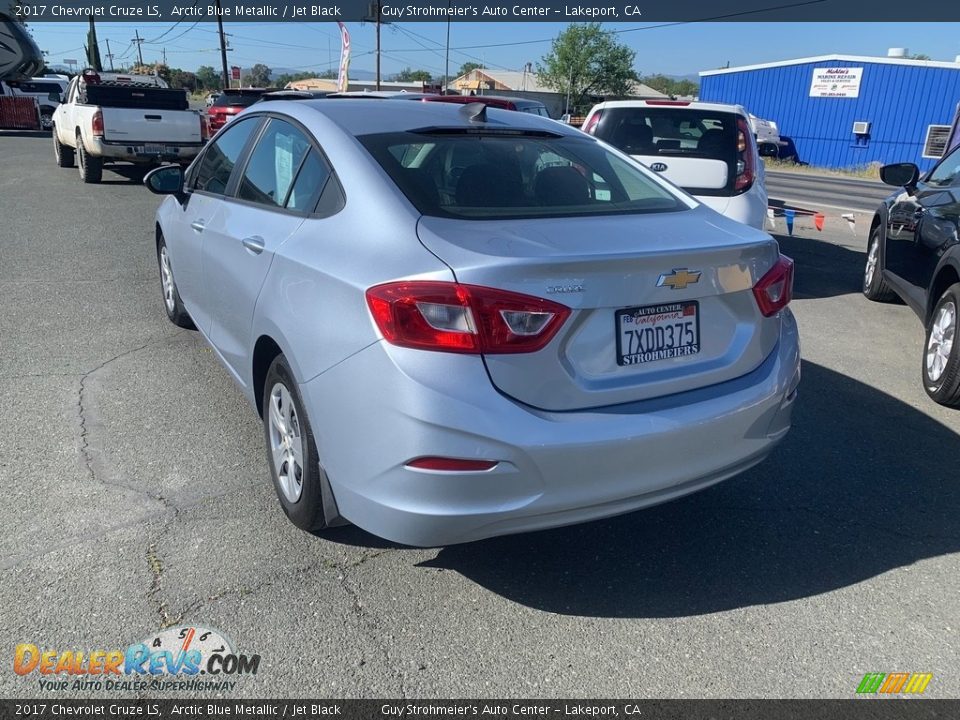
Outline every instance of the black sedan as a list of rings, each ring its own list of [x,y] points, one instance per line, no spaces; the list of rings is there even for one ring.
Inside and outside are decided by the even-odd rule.
[[[883,301],[899,297],[914,310],[925,324],[926,334],[921,372],[925,390],[937,403],[960,407],[960,344],[956,340],[960,289],[960,145],[947,153],[936,166],[921,179],[919,169],[912,162],[887,165],[880,169],[883,182],[901,188],[880,206],[872,221],[862,291],[870,300]]]

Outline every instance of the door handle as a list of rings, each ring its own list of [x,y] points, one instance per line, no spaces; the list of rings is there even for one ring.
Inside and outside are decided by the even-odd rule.
[[[203,232],[205,228],[205,224],[203,220],[199,220],[191,223],[191,228],[198,232]]]
[[[245,248],[253,254],[258,255],[263,252],[265,245],[264,239],[258,236],[252,236],[243,239],[242,243]]]

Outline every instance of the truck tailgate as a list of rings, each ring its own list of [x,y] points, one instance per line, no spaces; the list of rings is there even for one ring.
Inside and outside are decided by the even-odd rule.
[[[104,140],[110,142],[128,142],[134,144],[141,144],[145,143],[171,145],[201,142],[201,127],[199,115],[192,111],[103,107],[101,110],[104,124]]]

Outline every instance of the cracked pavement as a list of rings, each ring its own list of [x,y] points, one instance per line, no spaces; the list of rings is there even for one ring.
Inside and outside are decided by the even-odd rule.
[[[196,333],[177,330],[164,318],[152,242],[152,218],[158,199],[136,182],[108,170],[101,186],[84,186],[74,171],[54,167],[49,138],[0,133],[0,389],[6,411],[0,415],[0,655],[0,696],[38,696],[37,675],[20,678],[11,672],[13,647],[24,641],[59,650],[123,648],[165,627],[191,623],[223,630],[241,651],[263,656],[258,675],[240,678],[232,697],[626,696],[641,697],[850,697],[865,671],[934,672],[928,696],[960,696],[957,580],[960,563],[960,490],[955,477],[960,414],[929,402],[918,382],[922,327],[905,306],[868,304],[858,293],[865,237],[829,220],[823,234],[802,226],[781,244],[797,261],[797,312],[804,346],[804,374],[794,430],[769,460],[736,479],[679,502],[588,525],[429,550],[397,547],[349,526],[317,538],[296,530],[284,518],[269,482],[259,420]]]

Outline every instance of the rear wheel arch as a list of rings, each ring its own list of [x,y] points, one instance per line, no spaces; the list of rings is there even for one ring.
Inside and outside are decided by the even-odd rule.
[[[960,282],[960,272],[953,263],[947,262],[940,269],[935,276],[927,296],[927,306],[924,320],[925,324],[929,322],[930,317],[940,298],[947,289],[954,284]]]
[[[254,347],[252,362],[252,388],[258,413],[263,418],[263,399],[264,383],[269,369],[274,359],[284,353],[278,343],[268,335],[261,335],[257,340]]]

